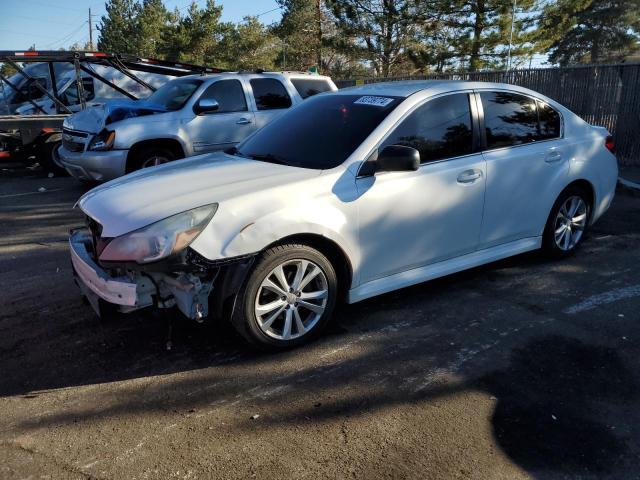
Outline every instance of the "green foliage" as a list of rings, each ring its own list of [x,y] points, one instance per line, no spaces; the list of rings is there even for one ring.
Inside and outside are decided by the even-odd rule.
[[[322,47],[323,21],[327,12],[323,11],[320,0],[276,0],[282,10],[282,17],[280,22],[271,30],[281,41],[280,51],[278,59],[281,65],[284,65],[286,69],[299,70],[306,70],[313,65],[322,69]]]
[[[261,69],[272,71],[275,67],[275,62],[280,46],[278,39],[255,17],[245,17],[242,23],[236,24],[226,24],[217,52],[217,58],[211,60],[221,59],[216,63],[230,69],[249,70]]]
[[[619,61],[638,50],[640,23],[640,0],[560,0],[545,7],[539,26],[540,32],[538,44],[542,51],[548,51],[550,61],[564,65],[576,63],[598,63],[612,61]]]
[[[327,0],[327,5],[333,15],[335,24],[340,34],[334,43],[335,48],[341,52],[357,56],[363,60],[369,62],[377,75],[387,77],[398,72],[407,48],[416,33],[419,22],[422,20],[418,1],[414,0]]]
[[[138,9],[136,0],[108,0],[106,4],[106,15],[101,18],[101,23],[98,29],[100,33],[100,38],[98,42],[98,49],[102,51],[120,53],[135,53],[136,43],[131,41],[136,37],[136,33],[135,17]]]
[[[319,71],[336,77],[405,75],[419,73],[507,68],[510,53],[512,66],[524,65],[534,54],[547,53],[551,62],[565,65],[578,62],[598,62],[622,60],[638,50],[640,25],[640,0],[518,0],[515,12],[513,8],[514,0],[276,0],[283,14],[279,22],[266,26],[256,17],[246,17],[239,23],[221,22],[222,8],[215,0],[207,0],[202,8],[195,0],[186,8],[168,11],[161,0],[107,0],[106,15],[102,17],[98,46],[100,50],[202,64],[229,69],[272,69],[305,70],[317,66]]]

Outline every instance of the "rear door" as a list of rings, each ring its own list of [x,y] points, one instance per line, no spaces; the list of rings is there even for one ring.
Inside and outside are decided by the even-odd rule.
[[[207,87],[198,100],[205,99],[217,100],[220,108],[215,111],[196,115],[184,125],[193,143],[193,149],[195,154],[225,149],[235,145],[252,133],[257,128],[253,112],[249,111],[246,92],[243,83],[237,79],[223,79],[215,82]]]
[[[487,177],[484,216],[479,248],[485,248],[522,239],[541,235],[552,205],[560,191],[564,188],[568,174],[568,148],[561,134],[561,115],[550,106],[529,96],[509,91],[489,90],[479,90],[476,95],[484,136],[483,154],[486,161]]]
[[[257,128],[260,128],[285,112],[294,104],[291,96],[284,84],[278,79],[270,77],[251,77],[249,81],[256,107],[255,116]]]

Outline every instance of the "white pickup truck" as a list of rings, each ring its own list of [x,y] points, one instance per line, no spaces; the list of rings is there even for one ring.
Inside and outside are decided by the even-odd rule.
[[[73,176],[83,181],[98,182],[110,180],[139,169],[198,154],[230,148],[281,114],[310,96],[338,89],[330,78],[314,74],[286,72],[277,73],[259,71],[254,73],[228,73],[187,76],[168,82],[145,100],[108,102],[72,115],[65,119],[63,127],[62,145],[58,151],[60,164]]]

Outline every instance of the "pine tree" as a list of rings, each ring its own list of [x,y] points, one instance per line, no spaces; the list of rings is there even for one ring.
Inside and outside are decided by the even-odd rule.
[[[363,60],[370,62],[377,76],[388,77],[397,72],[400,66],[406,58],[407,48],[415,35],[420,18],[418,5],[420,1],[410,0],[327,0],[327,6],[332,14],[340,36],[335,45],[341,51],[357,55]]]
[[[640,14],[640,0],[560,0],[547,6],[541,16],[538,34],[538,46],[543,51],[549,51],[549,61],[565,65],[576,63],[597,63],[622,60],[628,55],[639,50]]]
[[[101,17],[101,22],[98,28],[100,35],[98,43],[98,50],[107,52],[120,53],[137,53],[135,50],[136,44],[131,42],[135,35],[136,26],[135,28],[136,2],[133,0],[107,0],[106,7],[106,15]]]

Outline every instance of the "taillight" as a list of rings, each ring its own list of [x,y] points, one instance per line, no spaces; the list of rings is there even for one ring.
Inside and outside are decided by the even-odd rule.
[[[610,135],[606,137],[605,142],[605,146],[611,153],[615,153],[615,143],[613,138],[614,137]]]

